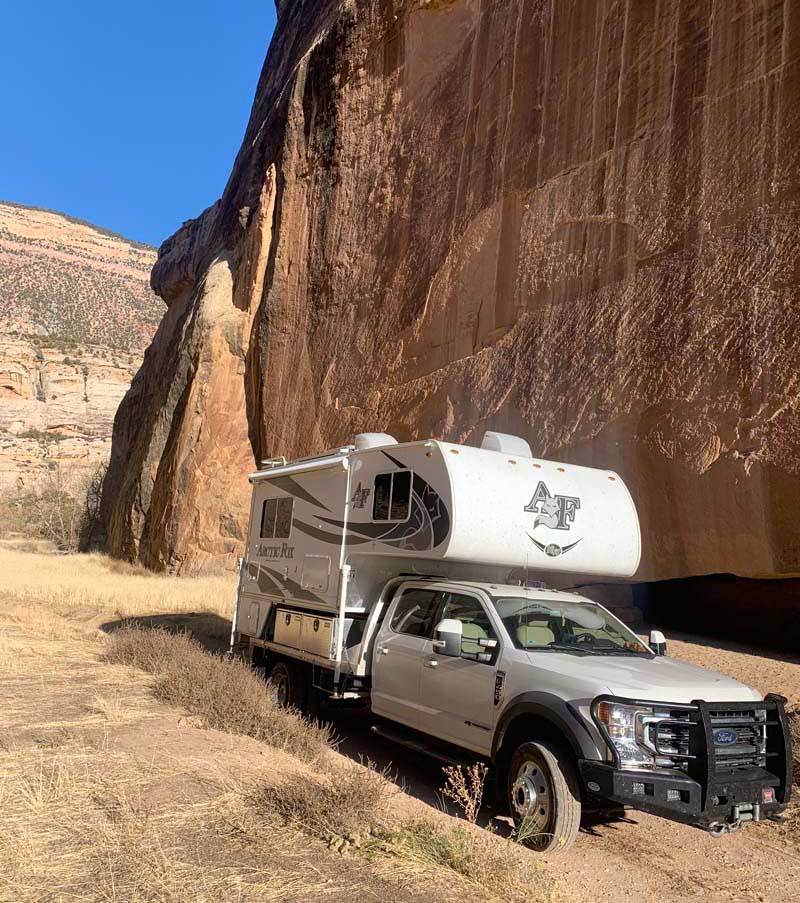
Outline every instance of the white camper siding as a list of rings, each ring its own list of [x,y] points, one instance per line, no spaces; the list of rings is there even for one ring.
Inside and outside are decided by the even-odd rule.
[[[638,568],[641,546],[638,518],[630,495],[622,479],[613,472],[467,447],[443,445],[452,496],[457,501],[452,512],[452,533],[446,559],[540,570],[630,578]]]

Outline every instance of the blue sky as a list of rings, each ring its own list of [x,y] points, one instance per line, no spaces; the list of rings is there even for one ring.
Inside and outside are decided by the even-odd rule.
[[[245,129],[257,81],[275,23],[274,0],[140,0],[136,5],[96,0],[31,0],[2,6],[3,49],[0,58],[0,199],[57,209],[156,246],[187,219],[198,214],[221,194]]]

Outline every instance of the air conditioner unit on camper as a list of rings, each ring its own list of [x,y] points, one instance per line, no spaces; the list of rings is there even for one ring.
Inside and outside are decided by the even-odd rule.
[[[522,438],[514,435],[491,431],[486,431],[481,444],[482,449],[530,458],[532,458],[532,452],[528,442]]]
[[[354,445],[357,451],[387,446],[398,445],[397,440],[391,435],[384,433],[363,433],[355,436]]]

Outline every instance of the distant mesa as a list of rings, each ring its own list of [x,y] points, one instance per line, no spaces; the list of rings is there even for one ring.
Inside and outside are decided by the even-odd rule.
[[[149,273],[156,258],[155,249],[61,213],[2,201],[0,205],[0,492],[7,493],[35,485],[47,471],[59,466],[69,471],[90,470],[108,459],[114,416],[162,316],[165,307],[149,287]]]

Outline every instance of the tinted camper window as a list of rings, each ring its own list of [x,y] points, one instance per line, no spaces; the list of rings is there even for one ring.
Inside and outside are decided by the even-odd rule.
[[[373,500],[373,520],[403,522],[409,518],[412,480],[412,471],[399,471],[397,472],[380,474],[375,477]]]
[[[284,539],[289,537],[291,532],[293,507],[293,499],[289,498],[273,499],[264,500],[262,509],[260,535],[261,539]]]

